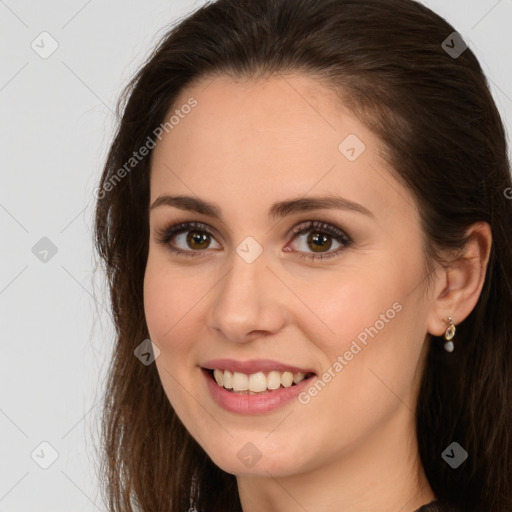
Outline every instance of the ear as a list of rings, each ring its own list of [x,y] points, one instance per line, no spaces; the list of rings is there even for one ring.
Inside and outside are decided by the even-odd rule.
[[[492,244],[492,232],[488,223],[482,221],[472,225],[467,229],[466,234],[469,238],[464,248],[450,264],[449,268],[443,270],[436,281],[434,302],[427,320],[427,331],[436,336],[443,336],[448,326],[448,317],[452,318],[454,325],[460,324],[471,312],[477,304],[484,282]]]

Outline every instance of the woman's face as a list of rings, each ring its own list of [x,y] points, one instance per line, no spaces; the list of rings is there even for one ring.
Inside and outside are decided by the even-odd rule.
[[[414,407],[425,351],[430,302],[424,271],[423,241],[417,209],[411,195],[392,176],[379,155],[380,141],[336,101],[334,94],[312,78],[300,74],[237,82],[225,75],[184,89],[173,109],[176,117],[154,150],[152,158],[150,205],[164,196],[188,196],[189,201],[162,200],[150,210],[150,245],[144,284],[145,313],[151,340],[161,351],[155,362],[166,394],[183,424],[218,466],[229,473],[282,476],[296,474],[324,466],[371,448],[399,429],[401,438],[414,435]],[[205,367],[220,369],[224,385],[240,389],[280,388],[256,394],[229,391],[215,382]],[[169,226],[189,222],[201,223],[188,227],[160,242]],[[212,212],[201,203],[215,205]],[[299,382],[290,386],[291,376]],[[319,204],[328,197],[332,203]]]

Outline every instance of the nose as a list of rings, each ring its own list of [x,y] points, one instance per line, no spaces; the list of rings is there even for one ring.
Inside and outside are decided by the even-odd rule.
[[[286,323],[286,288],[276,276],[275,272],[269,268],[265,253],[261,254],[255,261],[249,263],[234,252],[230,269],[214,289],[215,297],[210,316],[210,327],[218,332],[223,338],[236,343],[246,343],[260,337],[272,334],[280,331]]]

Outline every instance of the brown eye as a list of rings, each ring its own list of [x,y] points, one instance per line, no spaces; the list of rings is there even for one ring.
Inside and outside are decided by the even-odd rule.
[[[300,246],[296,249],[285,248],[285,252],[293,252],[303,258],[312,260],[333,257],[351,245],[352,240],[345,232],[333,225],[317,221],[307,221],[294,228],[292,232],[294,240],[299,239]],[[173,225],[158,232],[156,236],[158,242],[168,247],[171,252],[186,256],[200,256],[211,247],[212,242],[218,243],[207,225],[197,222],[187,222]],[[334,241],[338,246],[331,250]],[[306,235],[305,240],[300,239]]]
[[[325,235],[319,232],[311,232],[311,234],[307,237],[306,242],[307,246],[315,252],[322,252],[323,249],[329,250],[332,245],[331,235]]]
[[[193,256],[197,256],[210,247],[211,242],[215,240],[207,225],[196,222],[188,222],[172,225],[158,232],[156,236],[158,242],[166,246],[174,253]]]
[[[317,221],[309,221],[296,227],[293,231],[295,238],[299,238],[299,248],[293,252],[297,252],[299,256],[308,259],[319,259],[328,258],[336,255],[352,243],[351,238],[344,232],[335,226]],[[333,244],[333,239],[338,245],[334,251],[330,251]],[[300,239],[307,235],[304,240],[300,240]]]
[[[197,231],[188,231],[186,238],[186,243],[189,248],[197,250],[206,249],[210,243],[211,235],[208,233]]]

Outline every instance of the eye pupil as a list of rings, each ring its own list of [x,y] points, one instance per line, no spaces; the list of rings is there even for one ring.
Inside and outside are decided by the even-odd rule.
[[[200,247],[195,246],[194,248],[206,248],[209,244],[209,234],[200,232],[189,231],[187,238],[187,243],[192,247],[196,242]]]
[[[308,237],[308,245],[313,251],[318,252],[324,252],[316,249],[324,249],[329,250],[332,244],[330,237],[319,233],[314,233]],[[330,241],[327,247],[322,247],[322,243],[323,244]],[[310,245],[310,242],[312,242],[313,246]]]

